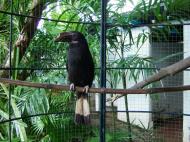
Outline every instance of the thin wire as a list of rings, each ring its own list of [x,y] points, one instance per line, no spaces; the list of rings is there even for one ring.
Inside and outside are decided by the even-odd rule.
[[[13,15],[11,14],[10,16],[10,35],[9,50],[9,61],[10,59],[9,64],[10,64],[9,77],[11,80],[12,72],[12,60],[11,62],[12,58],[12,50],[13,36],[12,38],[13,32]],[[9,89],[8,102],[8,108],[9,116],[9,120],[11,120],[11,98],[12,89],[12,85],[9,85]],[[13,141],[10,139],[12,139],[11,130],[11,121],[9,123],[9,142]],[[9,1],[11,2],[11,12],[12,14],[13,10],[13,0]]]
[[[17,13],[11,12],[13,13],[9,12],[0,10],[0,13],[4,13],[5,14],[17,16],[31,18],[39,19],[48,21],[57,22],[67,23],[76,24],[89,24],[100,25],[100,23],[92,22],[80,22],[72,21],[58,20],[49,18],[39,17],[28,15]]]
[[[17,68],[13,68],[15,67],[11,68],[7,68],[9,67],[3,68],[0,67],[0,70],[66,70],[66,68],[59,67],[47,68],[18,68],[20,67]],[[155,67],[151,68],[152,67],[148,68],[144,68],[143,67],[141,68],[137,68],[139,67],[134,68],[130,67],[131,68],[127,67],[128,68],[119,67],[113,68],[115,67],[109,67],[105,69],[108,70],[125,70],[129,69],[134,70],[138,69],[141,70],[159,70],[162,68],[153,68]],[[97,70],[98,70],[101,68],[99,67],[94,68]],[[183,70],[185,71],[190,71],[189,67],[188,69]]]
[[[125,112],[134,113],[143,113],[158,114],[171,115],[180,116],[178,115],[183,116],[190,116],[190,114],[182,113],[173,112],[169,112],[153,111],[145,111],[131,110],[127,111],[121,110],[117,110],[119,111],[104,111],[107,113],[123,112],[124,114],[124,112],[127,113]],[[74,112],[70,111],[65,111],[63,112],[56,112],[42,113],[31,115],[19,117],[13,118],[9,120],[0,121],[0,124],[6,123],[12,121],[10,122],[21,119],[26,119],[30,118],[35,117],[46,115],[54,115],[58,114],[56,115],[70,114],[74,114]],[[93,114],[94,113],[99,113],[99,111],[92,111],[91,113]]]
[[[72,21],[58,20],[49,18],[39,17],[29,15],[21,14],[13,12],[9,12],[0,10],[0,13],[4,13],[5,14],[17,16],[24,17],[33,18],[40,19],[48,21],[57,22],[67,23],[76,24],[84,24],[89,25],[87,24],[99,25],[100,27],[100,23],[96,22],[82,22]],[[130,28],[134,28],[148,26],[148,27],[157,26],[171,26],[171,24],[169,23],[150,23],[140,24],[136,25],[128,23],[124,24],[118,24],[106,23],[106,26],[109,27],[117,27]],[[176,23],[172,23],[172,26],[183,25],[190,25],[190,23],[188,22],[179,22],[173,21]]]
[[[65,70],[66,68],[59,67],[47,68],[21,68],[17,67],[19,68],[10,68],[13,70],[52,70],[50,69],[55,70]],[[144,67],[140,68],[136,67],[138,68],[132,68],[126,67],[128,68],[119,67],[113,68],[109,67],[105,69],[108,70],[113,70],[117,69],[115,70],[126,69],[141,69],[139,70],[147,69],[154,70],[155,69],[159,70],[159,68],[142,68]],[[0,68],[0,70],[9,70],[11,69],[7,67],[5,68]],[[95,69],[102,69],[100,67],[96,67]]]

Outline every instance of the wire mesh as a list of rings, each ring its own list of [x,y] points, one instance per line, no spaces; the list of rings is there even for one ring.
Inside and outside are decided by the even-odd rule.
[[[62,31],[79,31],[83,33],[87,40],[94,59],[96,76],[93,84],[97,86],[113,88],[122,88],[126,89],[131,87],[138,82],[156,73],[162,68],[179,61],[189,56],[189,14],[190,2],[186,0],[180,3],[178,0],[174,1],[143,1],[137,4],[134,0],[134,7],[130,10],[130,1],[102,1],[102,8],[100,2],[95,0],[87,1],[77,1],[73,0],[59,1],[44,0],[40,1],[31,0],[21,1],[12,1],[3,1],[0,5],[0,73],[0,77],[3,77],[41,83],[64,84],[68,84],[66,66],[66,54],[68,45],[64,43],[55,43],[53,39]],[[0,140],[5,141],[32,141],[73,142],[96,142],[100,141],[117,142],[186,142],[190,141],[189,121],[190,117],[189,106],[189,91],[185,91],[168,93],[135,95],[136,94],[129,94],[113,102],[106,102],[106,99],[114,96],[116,94],[106,94],[106,98],[100,98],[100,94],[90,94],[89,98],[91,109],[91,125],[87,126],[76,125],[74,122],[74,113],[76,97],[73,93],[61,91],[29,88],[30,87],[8,86],[1,84],[0,95]],[[189,84],[189,70],[188,69],[175,75],[166,77],[145,87],[163,87]]]

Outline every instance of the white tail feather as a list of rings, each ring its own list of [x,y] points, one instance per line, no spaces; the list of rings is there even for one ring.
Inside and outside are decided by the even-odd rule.
[[[83,96],[79,98],[76,102],[75,116],[75,120],[76,124],[80,124],[89,125],[90,123],[90,113],[89,104],[87,100],[87,98],[84,98]]]
[[[75,114],[78,114],[83,115],[83,97],[80,97],[76,102]]]
[[[84,98],[83,101],[83,116],[89,116],[90,114],[89,104],[87,98]]]

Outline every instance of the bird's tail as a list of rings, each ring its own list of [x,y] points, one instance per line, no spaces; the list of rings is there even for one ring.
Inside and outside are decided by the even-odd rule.
[[[79,124],[83,124],[86,125],[90,124],[90,111],[89,104],[87,98],[87,94],[83,95],[84,94],[80,95],[82,94],[78,95],[78,98],[76,102],[75,115],[75,123]]]

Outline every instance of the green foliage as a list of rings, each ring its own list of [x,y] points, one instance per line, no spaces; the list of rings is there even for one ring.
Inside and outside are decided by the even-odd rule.
[[[21,62],[19,66],[22,67],[26,67],[43,68],[47,68],[64,67],[65,65],[66,49],[66,48],[67,47],[62,44],[57,45],[53,40],[55,36],[48,32],[47,33],[40,31],[38,31],[35,36],[27,51],[27,53],[26,55]],[[29,64],[24,64],[27,62]]]
[[[96,68],[100,66],[99,58],[100,44],[100,28],[98,24],[84,24],[90,22],[100,22],[101,18],[100,14],[100,1],[93,0],[89,1],[85,0],[66,0],[62,1],[50,0],[45,0],[46,7],[43,12],[43,17],[61,21],[59,22],[52,22],[45,20],[41,20],[37,31],[21,61],[19,63],[19,49],[13,46],[14,55],[13,53],[12,67],[17,68],[35,68],[32,70],[12,70],[12,78],[17,79],[26,75],[26,80],[34,82],[61,84],[67,84],[67,76],[65,68],[66,58],[66,53],[68,45],[64,43],[56,43],[52,40],[62,31],[78,31],[83,32],[88,42],[91,52],[93,56]],[[136,82],[142,77],[144,78],[157,71],[149,68],[154,67],[156,62],[166,60],[183,53],[178,53],[158,60],[148,56],[141,55],[140,52],[150,37],[151,33],[142,30],[139,34],[134,36],[133,29],[129,25],[138,24],[139,21],[146,25],[151,23],[150,17],[153,16],[157,23],[162,23],[173,24],[168,20],[176,20],[179,22],[189,19],[189,10],[190,4],[189,0],[165,0],[164,4],[167,11],[161,14],[160,4],[159,0],[142,0],[137,4],[133,10],[125,13],[120,12],[126,5],[126,1],[120,0],[115,4],[108,3],[107,22],[110,24],[124,24],[127,26],[112,27],[108,27],[107,34],[107,68],[127,68],[124,70],[108,70],[108,83],[112,88],[117,88],[119,83],[123,81],[122,75],[126,76],[128,80]],[[15,120],[12,124],[12,131],[13,141],[19,141],[27,139],[27,141],[39,141],[44,142],[55,141],[60,141],[69,142],[74,139],[90,142],[95,142],[99,141],[99,132],[97,128],[91,127],[78,126],[73,123],[74,101],[74,95],[68,92],[57,92],[52,90],[36,89],[25,87],[13,86],[9,91],[9,87],[1,84],[0,91],[0,121],[7,120],[9,116],[8,109],[8,95],[11,90],[11,103],[12,117],[27,117],[30,115],[40,114],[37,116],[25,119]],[[0,13],[0,65],[2,65],[8,56],[10,32],[10,16],[6,14]],[[13,7],[13,11],[21,14],[30,15],[34,4],[32,0],[14,0]],[[128,141],[130,132],[125,130],[125,131],[106,132],[106,142],[121,142]],[[25,25],[27,17],[13,16],[13,44],[18,37],[21,30]],[[156,27],[149,27],[153,32],[159,42],[167,39],[167,33],[174,30],[180,33],[176,27],[166,26],[164,30],[160,30]],[[7,141],[8,137],[8,123],[0,124],[0,140]],[[0,10],[10,11],[10,3],[6,0],[1,0],[0,6]],[[145,141],[144,133],[140,133],[134,138],[140,138]],[[99,70],[96,70],[96,75],[95,79],[99,82]],[[63,68],[60,70],[48,70],[48,68]],[[152,136],[152,131],[147,131],[148,135]],[[50,115],[42,115],[45,113],[50,113]],[[35,69],[40,68],[40,71]],[[134,1],[128,0],[132,3]],[[65,113],[69,111],[71,113]]]
[[[12,132],[11,131],[12,135],[15,134],[20,137],[21,141],[27,141],[26,131],[25,129],[26,125],[22,120],[18,120],[12,123],[15,125],[11,126],[16,130]],[[16,100],[15,100],[14,96],[13,97],[10,101],[10,104],[11,110],[14,112],[10,115],[15,117],[17,118],[21,117],[21,113],[16,104]],[[5,100],[7,103],[8,104],[9,93],[13,94],[12,93],[12,91],[13,90],[9,90],[5,85],[1,84],[3,96],[6,97],[6,100]],[[4,110],[0,110],[0,112],[1,116],[0,114],[2,120],[4,119],[8,120],[9,118],[9,113],[10,113],[12,112],[7,112],[7,105],[6,107],[5,107],[6,109]],[[6,124],[4,125],[6,129],[3,129],[2,133],[8,133],[6,132],[8,129],[8,125]],[[11,91],[10,93],[9,91],[10,91]]]

